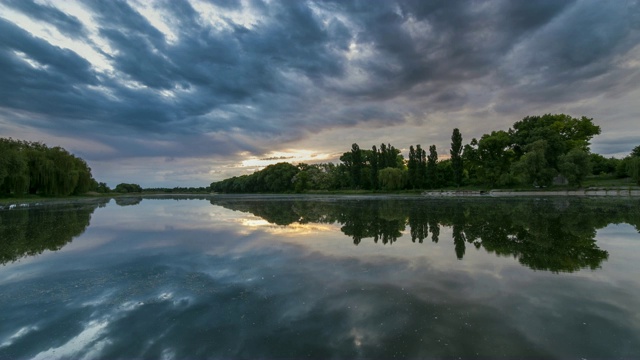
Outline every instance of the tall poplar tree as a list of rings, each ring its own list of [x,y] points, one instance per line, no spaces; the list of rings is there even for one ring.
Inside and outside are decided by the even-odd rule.
[[[409,183],[413,189],[418,187],[417,181],[418,183],[418,177],[417,173],[418,165],[418,161],[415,149],[412,144],[409,149],[409,157],[407,165],[408,171]]]
[[[369,161],[371,168],[370,174],[371,178],[371,185],[372,189],[377,190],[379,187],[378,183],[379,161],[379,156],[378,151],[375,145],[373,145],[372,148]]]
[[[420,188],[424,187],[426,179],[427,167],[426,169],[427,163],[427,159],[425,150],[420,147],[422,146],[418,144],[416,147],[416,155],[418,159],[417,168],[418,185]]]
[[[427,158],[426,172],[427,178],[427,187],[432,188],[437,187],[438,183],[437,161],[438,157],[437,151],[435,145],[431,145],[429,148],[429,154]]]
[[[463,148],[462,141],[462,137],[460,132],[458,128],[454,128],[451,138],[451,148],[450,152],[451,158],[451,162],[453,173],[453,178],[454,182],[458,187],[461,185],[463,176],[463,171],[462,148]]]
[[[352,188],[360,188],[362,181],[361,176],[364,165],[364,161],[362,151],[359,147],[357,143],[352,144],[351,155],[352,164],[351,169]]]

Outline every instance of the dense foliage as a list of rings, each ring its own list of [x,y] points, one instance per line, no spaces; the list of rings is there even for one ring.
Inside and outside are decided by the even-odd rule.
[[[137,184],[121,183],[115,187],[114,191],[120,193],[141,193],[142,189],[140,185]]]
[[[545,187],[555,182],[580,187],[588,175],[610,174],[619,177],[631,177],[640,184],[640,146],[636,147],[626,159],[605,158],[600,155],[590,153],[590,140],[602,130],[588,117],[574,118],[564,114],[548,114],[540,116],[529,116],[515,123],[511,129],[493,131],[464,145],[460,129],[454,129],[451,138],[450,159],[439,160],[436,145],[430,145],[427,152],[419,145],[409,147],[408,160],[404,159],[400,151],[390,144],[383,144],[365,151],[356,143],[340,157],[341,164],[301,164],[297,166],[283,163],[270,166],[253,174],[236,177],[211,184],[212,191],[231,193],[254,192],[303,192],[309,190],[335,190],[354,189],[375,190],[432,189],[465,185],[496,187],[515,185]]]
[[[84,160],[71,154],[61,147],[50,148],[41,143],[21,141],[12,139],[0,138],[0,196],[12,195],[17,196],[28,194],[63,196],[74,194],[82,194],[88,191],[97,189],[98,183],[94,180],[89,167]]]

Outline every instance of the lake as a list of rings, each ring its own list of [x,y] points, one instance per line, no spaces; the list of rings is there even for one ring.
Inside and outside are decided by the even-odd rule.
[[[0,359],[103,358],[431,358],[640,358],[640,200],[572,198],[451,199],[393,196],[215,196],[207,197],[153,197],[87,201],[0,210]]]

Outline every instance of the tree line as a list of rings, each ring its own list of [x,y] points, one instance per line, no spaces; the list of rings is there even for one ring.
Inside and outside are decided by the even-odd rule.
[[[30,142],[4,138],[0,138],[0,196],[32,194],[60,196],[83,194],[98,187],[98,183],[94,180],[90,168],[84,160],[71,154],[61,147],[49,147],[39,142]]]
[[[494,131],[463,145],[463,138],[459,129],[453,129],[448,159],[440,159],[436,145],[429,146],[427,151],[420,144],[409,146],[408,160],[393,145],[382,143],[379,147],[373,146],[369,149],[362,149],[356,142],[340,158],[340,163],[300,164],[278,163],[251,174],[239,176],[211,183],[211,191],[227,193],[241,193],[264,192],[268,193],[358,189],[387,191],[413,189],[435,189],[469,185],[485,187],[526,186],[546,187],[556,182],[580,187],[587,176],[592,175],[610,174],[620,178],[630,177],[640,185],[640,146],[634,148],[630,155],[623,159],[607,158],[590,152],[590,140],[602,130],[588,117],[575,118],[564,114],[548,114],[540,116],[528,116],[517,122],[509,129]]]
[[[91,169],[83,159],[75,156],[61,147],[50,147],[40,142],[32,142],[7,138],[0,138],[0,197],[29,195],[57,196],[80,195],[88,192],[105,193],[140,193],[146,190],[153,191],[159,189],[143,189],[139,184],[125,183],[120,183],[112,190],[105,182],[97,182],[92,176]],[[167,192],[176,192],[180,191],[191,192],[204,192],[207,188],[185,188],[161,189]]]

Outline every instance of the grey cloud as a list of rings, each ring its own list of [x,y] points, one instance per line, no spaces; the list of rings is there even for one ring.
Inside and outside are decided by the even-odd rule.
[[[34,114],[31,124],[58,134],[88,137],[117,149],[117,154],[99,156],[203,156],[207,154],[227,155],[243,151],[258,153],[270,144],[295,141],[326,129],[367,125],[371,127],[397,126],[425,114],[469,111],[475,115],[491,107],[501,116],[514,116],[513,122],[530,112],[545,112],[559,104],[637,86],[630,80],[638,69],[617,64],[640,42],[638,4],[633,2],[557,1],[518,2],[501,0],[466,3],[455,1],[311,1],[281,2],[210,0],[222,11],[224,26],[215,29],[202,20],[190,2],[162,0],[152,5],[166,12],[178,39],[171,41],[125,0],[83,2],[93,14],[100,36],[107,40],[115,53],[102,52],[114,68],[114,73],[99,73],[79,54],[49,44],[7,20],[0,19],[0,107]],[[46,21],[76,40],[87,36],[81,22],[52,7],[12,0],[6,4],[40,20]],[[250,10],[259,16],[252,26],[233,23],[232,16],[224,17],[226,11]],[[43,65],[40,69],[21,60],[16,51]],[[363,50],[359,57],[350,58],[351,44]],[[166,147],[154,147],[154,141],[172,143]],[[127,87],[126,81],[136,81],[141,87]],[[127,133],[125,141],[117,135]]]
[[[12,23],[0,18],[0,48],[3,52],[8,53],[13,50],[24,53],[27,56],[41,65],[47,67],[47,73],[54,73],[51,75],[65,77],[64,82],[80,82],[86,84],[97,84],[97,79],[95,75],[91,70],[91,66],[89,62],[70,50],[57,47],[51,45],[45,41],[35,37]],[[5,54],[4,58],[13,57],[9,54]],[[47,75],[44,71],[42,75]],[[15,70],[11,68],[8,70]]]
[[[593,142],[592,149],[597,153],[602,154],[606,156],[615,155],[621,154],[628,155],[635,146],[640,146],[640,136],[631,136],[619,138],[609,138],[605,136],[604,138],[600,137],[596,138]]]
[[[78,38],[86,36],[87,32],[84,26],[76,17],[66,14],[54,7],[38,4],[31,0],[4,0],[3,3],[25,14],[26,15],[48,23],[54,26],[62,33],[74,38]]]
[[[165,43],[165,36],[157,29],[144,17],[129,5],[127,1],[121,0],[107,1],[93,0],[89,0],[83,3],[90,7],[93,11],[98,20],[100,25],[104,27],[120,29],[126,33],[130,33],[144,35],[146,41],[148,41],[158,48],[162,48]]]
[[[93,109],[100,106],[101,100],[93,96],[86,86],[99,84],[99,77],[92,71],[90,63],[70,50],[56,47],[51,45],[45,41],[34,37],[12,23],[0,18],[0,63],[3,70],[0,75],[0,107],[30,112],[44,116],[53,115],[57,117],[66,117],[76,119],[81,118]]]
[[[242,4],[240,0],[205,0],[217,6],[228,9],[237,10],[241,8],[242,8]]]
[[[640,40],[640,34],[634,29],[640,21],[640,6],[631,2],[606,3],[589,1],[582,1],[575,4],[556,21],[520,43],[518,48],[507,60],[505,68],[511,68],[503,73],[513,85],[509,91],[514,97],[527,101],[550,104],[571,101],[588,96],[594,96],[604,93],[622,85],[626,85],[624,79],[635,74],[637,70],[621,67],[618,60],[633,49]]]
[[[149,87],[163,89],[171,89],[175,86],[172,78],[171,73],[175,71],[171,62],[159,54],[153,52],[158,49],[153,47],[146,41],[146,37],[142,34],[129,35],[119,30],[105,29],[101,29],[100,34],[108,39],[112,45],[118,49],[118,54],[110,58],[115,62],[117,69],[127,75],[132,79],[137,81]]]

